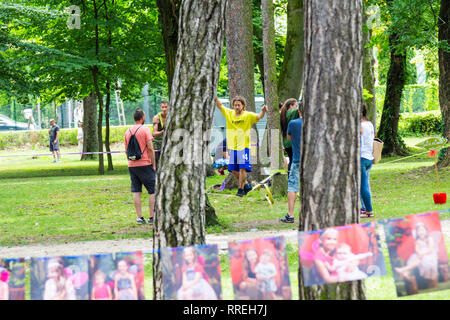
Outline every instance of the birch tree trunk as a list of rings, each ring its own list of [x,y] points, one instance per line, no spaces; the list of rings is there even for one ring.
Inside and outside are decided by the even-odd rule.
[[[271,171],[285,168],[284,167],[283,154],[280,131],[280,117],[278,105],[276,66],[275,34],[274,19],[274,10],[272,0],[262,0],[262,15],[263,37],[264,76],[265,102],[268,107],[268,112],[267,127],[269,135],[270,147],[270,167]],[[272,182],[272,188],[274,196],[283,196],[287,194],[287,175],[278,175],[273,177]]]
[[[154,287],[154,299],[164,298],[159,249],[166,247],[176,247],[205,243],[205,184],[206,166],[209,161],[208,146],[215,104],[215,99],[219,75],[223,42],[226,0],[183,0],[180,9],[179,36],[176,63],[170,99],[171,112],[169,111],[162,147],[161,166],[158,170],[156,183],[159,187],[156,191],[155,216],[153,239],[154,247],[153,261]]]
[[[444,137],[450,140],[450,63],[450,52],[446,51],[445,52],[442,47],[439,50],[439,68],[440,72],[439,85],[439,96],[440,106],[444,127]],[[441,0],[439,19],[439,32],[438,37],[439,41],[447,41],[447,44],[450,45],[450,0]],[[444,157],[439,164],[441,167],[450,166],[450,147],[448,147]]]
[[[305,58],[304,81],[304,124],[302,136],[300,180],[301,191],[300,223],[299,231],[308,231],[329,227],[357,223],[359,219],[360,131],[360,121],[362,102],[362,0],[337,1],[333,0],[305,0]],[[338,284],[304,287],[301,265],[299,271],[299,296],[301,300],[328,299],[366,299],[362,280]]]
[[[96,94],[92,93],[83,99],[83,152],[98,152],[98,143],[97,120],[97,103]],[[85,154],[81,156],[81,160],[95,159],[96,155],[89,154]]]

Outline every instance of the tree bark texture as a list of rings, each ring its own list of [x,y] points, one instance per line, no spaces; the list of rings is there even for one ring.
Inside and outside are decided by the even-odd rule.
[[[98,152],[98,144],[97,121],[97,103],[96,94],[92,93],[83,99],[83,152]],[[90,154],[85,154],[81,156],[81,160],[94,159],[98,156]]]
[[[279,102],[284,103],[287,99],[292,98],[298,99],[300,95],[303,84],[304,43],[303,16],[303,0],[289,0],[287,7],[287,28],[286,41],[282,67],[280,73],[278,81],[278,92]]]
[[[395,44],[398,43],[398,35],[394,33],[389,36],[391,56],[390,65],[387,77],[386,90],[384,104],[380,123],[380,127],[378,131],[378,137],[384,141],[383,154],[390,155],[406,155],[407,153],[404,143],[398,133],[398,124],[400,116],[400,107],[402,94],[406,79],[406,65],[407,61],[406,54],[403,50],[397,49]]]
[[[450,52],[444,50],[440,47],[439,52],[439,69],[440,73],[439,84],[439,96],[440,106],[444,127],[444,137],[450,140]],[[439,28],[438,37],[439,41],[446,41],[448,46],[450,44],[450,25],[449,27],[450,19],[450,0],[441,0],[439,19]],[[447,147],[445,156],[439,164],[441,167],[450,166],[450,148]]]
[[[299,231],[308,231],[357,223],[359,219],[360,129],[360,119],[362,103],[362,0],[341,1],[327,0],[305,0],[305,58],[304,81],[304,124],[302,136],[300,180],[300,194],[301,198]],[[303,285],[302,270],[300,265],[299,272],[299,296],[301,300],[328,299],[365,299],[365,294],[362,280],[338,284],[307,287]]]
[[[375,84],[375,71],[374,73],[375,58],[373,52],[373,47],[370,46],[370,43],[372,34],[372,30],[370,25],[368,25],[368,16],[365,10],[365,6],[364,5],[363,18],[363,62],[362,66],[363,88],[367,90],[373,97],[364,101],[367,107],[367,116],[374,126],[376,131],[376,107]],[[363,2],[364,4],[367,2]]]
[[[275,33],[274,18],[274,10],[272,0],[262,0],[262,14],[263,36],[264,75],[265,102],[268,107],[267,127],[269,131],[270,135],[269,139],[270,143],[270,170],[284,169],[283,154],[280,131],[280,117],[278,103],[276,65]],[[274,196],[283,196],[287,194],[287,175],[276,175],[272,181],[272,188]]]
[[[406,51],[401,42],[400,35],[392,27],[389,31],[390,63],[389,70],[387,76],[385,97],[378,135],[379,138],[384,141],[383,154],[390,155],[407,155],[406,147],[398,132],[398,124],[400,116],[400,108],[402,93],[406,82],[407,74],[406,66],[407,60]],[[386,2],[388,7],[392,6],[394,0],[389,0]]]
[[[178,41],[178,29],[179,11],[181,0],[156,0],[157,5],[159,9],[159,21],[161,25],[162,31],[166,61],[167,81],[168,79],[169,97],[171,92],[173,78],[175,67],[177,49]]]
[[[110,82],[108,78],[106,85],[106,93],[105,114],[105,120],[106,124],[105,133],[105,149],[108,153],[107,154],[108,172],[113,170],[113,166],[112,157],[110,146],[110,109],[111,93]]]
[[[157,173],[157,185],[155,206],[153,271],[154,277],[154,297],[159,300],[164,297],[159,249],[167,247],[178,247],[205,243],[205,208],[206,204],[205,189],[206,166],[210,159],[208,146],[215,105],[215,99],[219,76],[223,43],[226,0],[183,0],[180,9],[179,37],[176,63],[170,99],[170,107],[162,146],[161,165]]]
[[[252,6],[250,0],[228,0],[226,11],[226,47],[229,95],[230,101],[237,95],[243,96],[247,101],[247,106],[245,110],[255,112],[254,85],[254,63],[253,40]],[[259,141],[257,133],[251,143],[256,145],[257,153],[256,151],[257,159],[251,157],[252,172],[248,174],[248,181],[259,181],[262,179],[259,152]],[[232,188],[237,186],[237,182],[232,174],[229,174],[226,182],[226,188]],[[255,124],[253,128],[256,133]]]

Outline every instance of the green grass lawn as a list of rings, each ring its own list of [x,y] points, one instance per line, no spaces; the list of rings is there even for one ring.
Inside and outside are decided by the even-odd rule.
[[[124,154],[113,154],[115,169],[101,177],[97,175],[97,161],[79,161],[77,156],[63,156],[63,163],[52,163],[50,155],[34,159],[30,156],[6,158],[2,156],[49,153],[47,150],[17,150],[0,152],[0,246],[7,246],[31,244],[59,243],[79,241],[148,237],[152,236],[151,225],[135,225],[135,214],[130,191],[130,183]],[[400,158],[383,158],[379,164],[374,165],[370,175],[375,220],[400,217],[410,214],[446,209],[449,205],[434,205],[432,196],[437,190],[433,161],[426,154],[396,161]],[[211,187],[222,183],[223,177],[219,175],[207,178],[207,192],[219,218],[220,226],[208,227],[207,233],[226,233],[253,230],[295,229],[299,226],[280,224],[277,219],[287,213],[287,198],[277,198],[274,205],[269,205],[262,191],[254,191],[244,198],[234,197],[236,190],[219,192]],[[389,275],[365,280],[368,299],[397,299],[386,250],[384,250]],[[293,298],[298,298],[297,277],[298,262],[296,246],[289,245],[288,252]],[[227,254],[221,256],[223,295],[224,299],[233,299]],[[400,298],[405,299],[449,299],[450,294],[449,290]],[[440,192],[448,192],[450,185],[450,168],[439,170]],[[146,264],[147,275],[146,288],[147,296],[152,297],[151,264]],[[418,143],[420,138],[405,139],[410,146]],[[77,151],[74,147],[62,149],[64,153]],[[450,213],[441,214],[441,219],[450,219]],[[144,194],[143,199],[144,209],[149,197]],[[447,248],[450,249],[449,240],[446,238]],[[296,202],[296,213],[300,205]],[[148,254],[146,261],[151,261]]]

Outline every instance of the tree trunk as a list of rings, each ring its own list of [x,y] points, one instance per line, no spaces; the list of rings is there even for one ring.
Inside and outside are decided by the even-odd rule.
[[[98,172],[101,175],[105,174],[104,173],[104,166],[103,145],[102,130],[103,108],[104,110],[103,102],[103,98],[100,91],[98,81],[98,68],[99,67],[95,66],[92,68],[93,79],[94,81],[94,85],[97,97],[99,103],[97,127],[98,143],[99,158],[98,156],[99,163]]]
[[[364,0],[363,21],[363,40],[362,44],[363,48],[362,76],[363,80],[363,88],[367,90],[373,97],[366,99],[365,103],[367,107],[367,117],[372,123],[375,129],[377,128],[376,123],[376,108],[375,85],[375,71],[374,73],[375,58],[373,52],[373,47],[370,46],[370,43],[372,34],[372,30],[370,25],[368,25],[368,16],[366,12],[366,3]]]
[[[444,127],[444,135],[450,142],[450,64],[450,51],[444,51],[440,46],[439,53],[439,67],[440,73],[439,84],[439,96],[440,106]],[[450,0],[441,0],[440,12],[439,17],[440,18],[438,38],[440,42],[446,41],[449,46],[450,42],[450,25],[449,27],[450,19]],[[441,167],[450,166],[450,148],[447,148],[444,157],[439,164]]]
[[[360,132],[360,120],[362,96],[362,31],[362,2],[358,0],[339,1],[329,0],[318,1],[314,0],[305,0],[305,58],[304,81],[304,123],[301,148],[300,191],[301,199],[299,231],[309,231],[357,223],[359,218]],[[363,281],[355,281],[338,284],[307,287],[303,285],[302,270],[300,265],[299,272],[299,299],[365,299]]]
[[[179,11],[181,0],[168,1],[166,0],[157,0],[157,4],[160,12],[159,20],[162,28],[165,48],[166,70],[168,81],[168,92],[170,97],[171,92],[173,77],[175,69],[175,64],[178,41],[178,29]],[[210,203],[206,194],[206,219],[207,225],[215,225],[218,220],[214,208]],[[148,83],[144,87],[143,92],[148,92]],[[144,110],[146,106],[146,100],[149,98],[144,96]],[[151,123],[151,119],[147,120]]]
[[[246,110],[255,112],[254,85],[254,65],[253,42],[253,34],[252,11],[251,1],[245,0],[228,0],[226,12],[226,48],[228,75],[228,81],[230,102],[236,95],[244,96],[248,103]],[[262,180],[261,170],[262,168],[259,157],[259,143],[258,134],[253,134],[251,143],[256,145],[256,157],[251,157],[252,172],[248,174],[248,180],[253,182]],[[229,182],[235,179],[233,175],[229,174],[226,184],[227,189],[231,187]],[[251,130],[257,132],[255,124]]]
[[[105,135],[105,150],[107,151],[108,171],[112,171],[114,169],[113,167],[112,156],[110,146],[110,109],[111,93],[110,82],[108,78],[106,85],[106,93],[105,114],[105,120],[106,124]]]
[[[209,162],[210,157],[207,146],[210,138],[210,133],[215,105],[215,99],[219,76],[224,30],[226,0],[183,0],[180,10],[179,38],[175,70],[170,101],[171,109],[177,112],[169,112],[162,146],[161,165],[157,172],[157,182],[154,230],[153,236],[154,250],[153,260],[154,292],[155,300],[164,298],[159,249],[166,247],[177,247],[205,243],[205,186],[206,166]]]
[[[400,35],[390,29],[389,42],[391,60],[387,77],[385,99],[381,118],[380,127],[378,131],[378,137],[384,141],[383,154],[390,155],[407,155],[408,153],[405,145],[398,133],[398,125],[400,114],[400,107],[402,94],[407,77],[406,68],[407,59],[405,49],[401,48]],[[386,3],[388,6],[392,6],[392,0]]]
[[[175,68],[177,48],[178,44],[178,29],[179,11],[181,0],[156,0],[157,5],[159,9],[159,21],[161,25],[162,30],[165,53],[166,61],[166,65],[169,95],[170,96],[171,92],[173,77]]]
[[[97,120],[97,107],[96,94],[92,93],[83,99],[83,152],[98,152],[98,143]],[[88,160],[96,159],[98,156],[91,154],[85,154],[81,156],[81,160]]]
[[[278,105],[278,97],[276,83],[277,78],[276,73],[276,56],[275,43],[274,10],[272,0],[262,0],[262,14],[263,36],[264,68],[264,74],[265,102],[268,107],[268,115],[267,126],[269,135],[270,147],[270,167],[271,171],[284,168],[283,154],[280,131],[280,117]],[[278,175],[273,177],[272,182],[273,196],[285,196],[287,193],[287,175]]]
[[[286,41],[284,53],[283,62],[278,81],[278,92],[279,102],[284,103],[287,99],[292,98],[298,99],[300,95],[303,83],[304,44],[303,19],[303,0],[289,0],[287,7],[287,28]]]
[[[98,137],[98,146],[99,158],[98,156],[99,162],[98,173],[103,176],[104,172],[104,167],[103,146],[102,131],[103,109],[103,98],[100,91],[99,86],[99,78],[98,80],[99,71],[98,66],[94,65],[91,69],[93,78],[93,83],[96,95],[98,100],[99,106],[99,113],[97,125]],[[95,54],[98,58],[99,50],[99,32],[98,25],[96,22],[95,27]],[[96,0],[93,0],[94,10],[94,17],[97,22],[98,16],[98,8],[96,4]]]

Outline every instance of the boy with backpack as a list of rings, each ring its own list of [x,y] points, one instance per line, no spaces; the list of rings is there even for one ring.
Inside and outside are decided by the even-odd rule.
[[[143,125],[145,121],[145,112],[141,109],[137,109],[134,114],[135,124],[125,132],[125,138],[124,142],[128,161],[128,165],[131,181],[131,191],[133,194],[133,200],[137,215],[136,222],[139,224],[152,223],[154,214],[155,190],[155,155],[152,142],[153,137],[149,128]],[[149,194],[149,219],[147,220],[142,216],[141,201],[142,185],[144,185]]]

